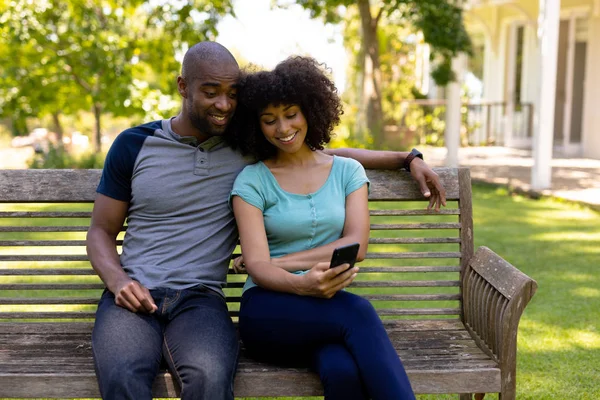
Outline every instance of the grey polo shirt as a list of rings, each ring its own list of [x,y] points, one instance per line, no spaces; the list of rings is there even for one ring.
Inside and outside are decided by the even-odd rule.
[[[120,260],[128,275],[150,289],[161,287],[180,289],[203,285],[222,294],[231,255],[235,247],[238,236],[233,214],[228,205],[228,200],[235,178],[244,167],[252,162],[226,145],[221,137],[213,137],[197,145],[194,138],[181,137],[172,131],[169,119],[153,122],[126,130],[116,138],[107,156],[97,192],[115,199],[128,202],[127,228]]]

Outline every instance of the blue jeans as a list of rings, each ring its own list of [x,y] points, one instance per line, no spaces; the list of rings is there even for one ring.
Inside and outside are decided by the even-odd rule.
[[[326,399],[362,400],[371,398],[375,400],[414,400],[415,396],[402,364],[375,310],[369,302],[361,297],[341,290],[331,300],[276,292],[254,287],[243,294],[240,311],[240,335],[250,355],[258,359],[290,366],[307,365],[316,370],[322,381]]]
[[[103,399],[128,399],[143,400],[152,398],[152,385],[163,360],[180,385],[182,399],[201,399],[210,400],[233,399],[233,383],[239,348],[239,342],[224,299],[219,294],[200,286],[183,290],[161,288],[149,291],[159,309],[153,314],[134,313],[116,305],[113,294],[107,290],[103,293],[96,314],[96,320],[92,335],[92,347],[99,388]]]

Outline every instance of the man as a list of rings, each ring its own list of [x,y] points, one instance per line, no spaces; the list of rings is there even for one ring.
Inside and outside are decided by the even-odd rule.
[[[181,113],[172,119],[153,122],[126,130],[117,137],[107,156],[87,237],[87,250],[92,265],[107,286],[98,306],[92,338],[93,353],[101,395],[106,399],[150,399],[152,385],[163,358],[180,386],[182,399],[233,399],[233,384],[238,352],[236,332],[228,313],[223,292],[230,258],[237,241],[235,222],[227,200],[237,174],[250,162],[225,143],[224,136],[235,111],[239,68],[233,56],[222,46],[213,42],[203,42],[191,47],[184,57],[181,76],[177,79],[178,90],[183,99]],[[409,163],[412,174],[430,198],[430,207],[436,208],[445,203],[444,191],[436,174],[418,158]],[[329,152],[356,158],[368,167],[393,168],[414,157],[405,153],[360,151],[347,149]],[[329,287],[350,285],[352,271],[344,272],[339,268],[328,271],[322,289],[326,292]],[[127,231],[120,257],[117,251],[116,238],[127,218]]]

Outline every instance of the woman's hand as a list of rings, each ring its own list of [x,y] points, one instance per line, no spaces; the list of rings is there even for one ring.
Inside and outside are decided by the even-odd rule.
[[[234,259],[233,262],[233,269],[236,274],[247,273],[243,259],[243,255],[240,255],[240,256]]]
[[[359,268],[357,267],[349,268],[349,264],[344,264],[330,269],[330,262],[319,262],[312,267],[303,277],[304,281],[299,294],[309,296],[325,298],[331,298],[339,291],[350,285],[357,275]]]

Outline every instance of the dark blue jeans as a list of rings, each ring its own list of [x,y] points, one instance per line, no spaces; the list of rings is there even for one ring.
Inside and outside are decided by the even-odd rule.
[[[395,400],[415,399],[410,383],[402,365],[376,312],[370,303],[362,297],[344,291],[338,292],[332,299],[323,299],[276,292],[254,287],[243,294],[240,312],[240,335],[249,353],[257,359],[291,366],[308,365],[316,370],[324,386],[325,400],[339,399],[348,400],[356,399]]]
[[[116,305],[112,293],[105,290],[99,303],[92,335],[92,348],[100,391],[103,399],[128,399],[143,400],[152,398],[151,388],[163,359],[180,385],[182,399],[228,400],[233,398],[233,381],[237,363],[239,342],[224,299],[217,293],[201,286],[185,290],[157,289],[150,291],[158,309],[154,314],[134,313]]]

